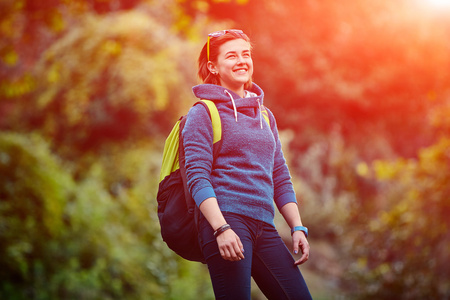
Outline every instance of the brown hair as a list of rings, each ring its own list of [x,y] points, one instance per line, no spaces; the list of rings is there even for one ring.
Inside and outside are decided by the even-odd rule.
[[[216,63],[219,53],[219,47],[229,41],[237,39],[243,39],[250,43],[251,49],[252,47],[249,37],[244,33],[240,33],[229,31],[224,34],[218,37],[211,37],[209,43],[209,60]],[[220,85],[220,80],[218,76],[212,74],[209,70],[207,66],[208,61],[207,54],[207,44],[206,42],[200,53],[198,60],[198,76],[203,83]],[[245,89],[249,89],[252,85],[252,79],[250,79],[244,86]]]

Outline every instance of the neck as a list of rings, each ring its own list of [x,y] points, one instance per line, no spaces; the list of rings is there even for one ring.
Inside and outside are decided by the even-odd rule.
[[[244,98],[245,94],[243,86],[242,89],[238,91],[233,91],[240,96],[242,98]]]

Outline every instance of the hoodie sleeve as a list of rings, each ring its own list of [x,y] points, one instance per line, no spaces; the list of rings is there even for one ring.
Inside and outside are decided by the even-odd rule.
[[[198,207],[205,199],[216,196],[212,186],[210,177],[213,161],[213,132],[211,120],[209,114],[203,105],[194,105],[189,111],[182,134],[185,152],[185,160],[188,188]]]
[[[266,108],[269,114],[269,118],[271,123],[271,127],[275,140],[276,145],[274,159],[273,179],[274,187],[274,199],[278,209],[280,209],[286,204],[292,202],[297,203],[296,196],[291,179],[290,173],[283,153],[275,118],[273,114],[270,110]]]

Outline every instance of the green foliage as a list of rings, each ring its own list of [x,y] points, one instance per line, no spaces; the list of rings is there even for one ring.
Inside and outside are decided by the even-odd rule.
[[[34,137],[30,141],[18,135],[2,133],[0,141],[0,164],[1,188],[0,192],[1,232],[2,269],[1,274],[2,290],[8,288],[14,282],[27,282],[38,276],[42,265],[42,260],[54,259],[54,251],[48,253],[43,249],[54,247],[52,240],[62,238],[63,234],[62,229],[64,222],[64,213],[66,204],[75,186],[69,175],[63,172],[57,162],[49,153],[48,149],[40,138]],[[41,254],[40,259],[33,260],[34,254]],[[24,289],[24,295],[30,292]]]
[[[157,1],[134,10],[112,13],[103,10],[110,4],[117,9],[118,1],[77,1],[72,3],[55,1],[37,4],[26,1],[14,4],[9,1],[1,4],[7,14],[0,27],[0,56],[2,64],[0,70],[0,128],[10,129],[11,133],[2,133],[0,139],[1,184],[0,189],[0,241],[2,258],[0,262],[0,298],[21,299],[180,299],[212,298],[212,291],[204,266],[189,264],[176,257],[161,240],[156,210],[157,181],[162,150],[161,133],[168,131],[181,112],[185,113],[192,96],[190,88],[195,82],[193,43],[177,35],[171,25],[174,19],[172,4],[166,1]],[[193,29],[189,38],[196,37]],[[194,281],[190,274],[198,274]],[[33,134],[20,134],[31,130]]]
[[[367,288],[363,289],[354,289],[356,298],[364,299],[445,299],[449,297],[450,278],[448,250],[450,249],[449,221],[448,216],[450,212],[450,173],[448,167],[450,160],[449,152],[450,142],[449,138],[444,138],[434,145],[420,151],[418,160],[399,160],[393,163],[383,162],[374,162],[374,173],[382,182],[382,194],[384,206],[376,218],[370,221],[364,231],[360,230],[349,250],[357,258],[348,271],[359,284]]]
[[[57,143],[71,148],[75,147],[83,151],[105,147],[110,147],[110,142],[115,143],[157,136],[161,131],[165,132],[179,113],[179,107],[193,96],[185,86],[192,82],[186,62],[184,57],[191,57],[189,43],[178,38],[144,11],[135,11],[105,16],[85,15],[78,25],[72,26],[65,36],[52,45],[44,54],[36,69],[36,74],[44,74],[37,83],[39,88],[33,114],[30,118],[33,124],[38,123],[47,135],[55,138]]]
[[[26,136],[3,132],[0,136],[0,195],[2,200],[0,204],[0,237],[1,251],[0,294],[3,299],[142,299],[148,298],[161,299],[172,293],[177,295],[185,283],[181,279],[188,277],[197,267],[175,260],[174,255],[160,239],[156,211],[155,191],[156,178],[149,182],[148,170],[156,169],[154,156],[152,150],[144,147],[123,153],[122,158],[117,160],[116,173],[110,174],[106,171],[111,165],[94,164],[75,181],[70,164],[64,163],[50,151],[46,142],[36,135]],[[206,278],[191,283],[191,291],[201,295],[211,293],[210,286],[205,286]],[[128,188],[122,188],[116,178],[128,178]],[[128,170],[121,171],[121,166],[127,166]]]

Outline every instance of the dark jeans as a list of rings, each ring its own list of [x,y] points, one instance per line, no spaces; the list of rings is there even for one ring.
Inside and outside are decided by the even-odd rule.
[[[227,222],[239,237],[244,246],[244,260],[233,262],[224,260],[220,254],[216,240],[213,236],[213,230],[206,219],[201,215],[199,224],[200,242],[209,270],[216,299],[231,299],[236,300],[251,299],[251,275],[260,289],[268,299],[312,299],[307,286],[298,267],[294,265],[294,259],[274,227],[264,222],[236,214],[224,212],[224,216]]]

